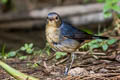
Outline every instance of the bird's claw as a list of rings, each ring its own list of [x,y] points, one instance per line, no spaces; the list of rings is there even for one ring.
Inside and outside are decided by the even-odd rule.
[[[68,74],[69,68],[67,66],[65,69],[64,75],[67,76]]]

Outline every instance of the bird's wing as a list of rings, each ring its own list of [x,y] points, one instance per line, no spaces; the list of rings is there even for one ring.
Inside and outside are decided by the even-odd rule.
[[[76,28],[71,25],[66,23],[62,23],[61,28],[60,26],[61,31],[61,35],[62,35],[68,38],[72,39],[81,40],[92,39],[92,35],[89,34],[83,31]]]

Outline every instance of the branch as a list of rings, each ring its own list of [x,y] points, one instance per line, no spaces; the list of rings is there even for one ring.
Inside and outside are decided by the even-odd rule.
[[[2,14],[0,16],[0,28],[4,29],[15,28],[21,29],[22,28],[31,28],[35,25],[39,26],[39,28],[43,27],[44,24],[45,26],[45,19],[47,15],[50,12],[54,12],[52,11],[59,13],[62,17],[63,19],[67,19],[64,21],[69,21],[71,23],[76,26],[85,25],[87,25],[93,23],[99,23],[111,20],[111,18],[105,19],[102,12],[103,6],[105,4],[89,4],[87,5],[77,5],[65,6],[50,8],[45,8],[41,10],[33,10],[29,12],[23,12],[19,13],[19,12],[14,13]]]
[[[42,18],[46,17],[46,15],[50,12],[56,12],[62,16],[65,17],[65,16],[69,16],[79,14],[85,14],[97,12],[101,12],[103,9],[104,4],[96,3],[98,4],[94,4],[82,5],[78,5],[64,6],[51,8],[47,8],[40,10],[34,10],[30,12],[30,15],[34,18]]]

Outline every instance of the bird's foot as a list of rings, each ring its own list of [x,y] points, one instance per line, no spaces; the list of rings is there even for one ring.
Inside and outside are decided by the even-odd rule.
[[[64,75],[67,76],[68,74],[69,68],[67,66],[65,69]]]

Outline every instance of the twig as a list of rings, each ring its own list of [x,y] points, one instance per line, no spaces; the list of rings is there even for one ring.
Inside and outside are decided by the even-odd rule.
[[[65,58],[60,61],[54,64],[57,65],[61,64],[68,60],[68,57]]]
[[[100,52],[102,53],[98,52],[94,52],[93,55],[101,56],[105,56],[107,54]],[[89,51],[85,52],[75,52],[75,54],[78,54],[83,55],[84,53],[84,55],[89,53]]]
[[[52,59],[57,55],[55,54],[52,56],[51,56],[44,61],[48,61]]]
[[[100,59],[107,59],[112,60],[116,58],[116,50],[115,52],[111,52],[113,53],[109,56],[99,56]]]

